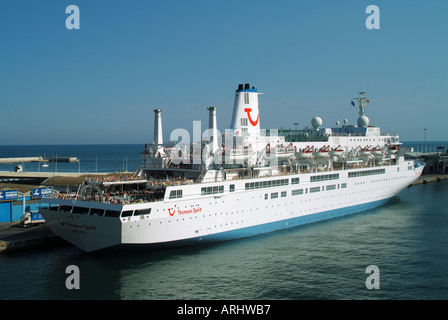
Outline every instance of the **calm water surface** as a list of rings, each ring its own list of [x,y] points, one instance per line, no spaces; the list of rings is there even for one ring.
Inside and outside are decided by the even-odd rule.
[[[409,187],[384,206],[358,214],[241,240],[212,245],[156,251],[114,252],[99,254],[86,254],[69,245],[50,249],[0,255],[0,299],[262,299],[448,299],[448,181]],[[57,146],[0,146],[0,157],[53,156],[77,156],[81,163],[58,163],[58,168],[47,167],[40,170],[95,172],[121,171],[127,167],[131,172],[140,164],[139,153],[144,145],[101,145]],[[64,284],[68,276],[65,272],[68,265],[77,265],[80,271],[80,290],[68,290]],[[366,268],[374,264],[380,269],[380,290],[366,289]],[[36,164],[26,163],[24,169],[37,170]],[[1,170],[12,170],[14,165],[2,165]],[[416,148],[419,143],[411,143]]]
[[[0,299],[261,299],[448,299],[448,181],[410,187],[382,207],[353,215],[246,239],[212,245],[156,251],[112,252],[100,254],[86,254],[71,246],[28,252],[0,255]],[[65,271],[68,265],[77,265],[80,270],[80,290],[66,290],[65,282],[68,275]],[[365,272],[368,265],[377,265],[380,271],[380,290],[367,290],[365,283],[368,276]]]

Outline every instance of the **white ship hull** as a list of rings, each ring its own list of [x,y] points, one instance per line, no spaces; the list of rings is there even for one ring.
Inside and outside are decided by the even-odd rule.
[[[147,215],[124,217],[110,217],[68,213],[45,209],[41,209],[42,214],[54,233],[87,252],[123,245],[177,245],[236,239],[287,228],[354,213],[382,205],[412,183],[421,174],[423,167],[414,169],[413,162],[405,162],[405,164],[381,167],[386,171],[382,174],[349,178],[347,173],[357,170],[348,170],[308,174],[293,175],[245,180],[225,181],[220,183],[191,185],[183,188],[193,188],[198,190],[205,185],[224,185],[224,192],[220,194],[201,196],[189,199],[174,199],[142,204],[115,206],[116,210],[125,211],[151,207],[151,213]],[[300,183],[253,190],[245,190],[245,184],[255,181],[285,179],[290,180],[294,177],[300,177]],[[74,206],[93,206],[90,202],[53,199],[46,199],[51,204]],[[319,182],[310,182],[310,176],[324,175],[329,173],[339,173],[339,179]],[[228,192],[230,183],[235,185],[235,192]],[[293,195],[293,190],[303,190],[303,194]],[[317,192],[309,192],[317,188],[321,189]],[[276,192],[278,197],[271,198]]]

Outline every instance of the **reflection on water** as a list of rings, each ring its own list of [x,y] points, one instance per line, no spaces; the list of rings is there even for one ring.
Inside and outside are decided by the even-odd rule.
[[[171,249],[123,251],[118,250],[93,254],[86,254],[71,246],[66,246],[32,252],[0,255],[0,299],[253,299],[448,299],[448,281],[445,275],[448,268],[448,248],[446,235],[448,231],[448,181],[408,188],[382,207],[357,214],[245,239],[209,245]],[[80,290],[67,290],[65,286],[66,275],[65,270],[68,265],[77,265],[80,270]],[[365,284],[367,276],[365,270],[368,265],[376,265],[380,270],[381,290],[367,290]]]

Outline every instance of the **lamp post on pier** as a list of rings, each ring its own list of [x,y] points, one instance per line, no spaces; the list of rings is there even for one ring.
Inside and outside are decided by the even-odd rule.
[[[424,141],[425,149],[425,153],[427,153],[426,137],[427,128],[424,128]]]

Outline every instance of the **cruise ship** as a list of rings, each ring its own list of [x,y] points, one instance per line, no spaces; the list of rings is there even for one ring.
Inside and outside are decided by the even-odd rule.
[[[199,134],[199,138],[191,141],[189,133],[183,129],[177,129],[171,133],[171,139],[182,138],[176,143],[163,144],[162,113],[160,109],[154,109],[154,140],[142,149],[141,164],[131,176],[111,177],[99,179],[86,179],[75,193],[58,193],[41,200],[40,212],[55,234],[87,252],[119,247],[168,246],[190,245],[242,238],[355,213],[382,205],[421,176],[425,163],[407,160],[401,155],[399,136],[395,134],[381,133],[380,128],[370,124],[365,112],[367,100],[364,91],[350,101],[352,105],[358,104],[359,116],[355,126],[344,120],[331,128],[322,128],[322,118],[314,117],[311,121],[311,126],[300,130],[261,129],[259,101],[260,92],[249,84],[240,84],[236,91],[230,129],[221,134],[217,127],[217,108],[208,106],[209,121],[207,130],[203,133],[193,125],[193,137]]]

